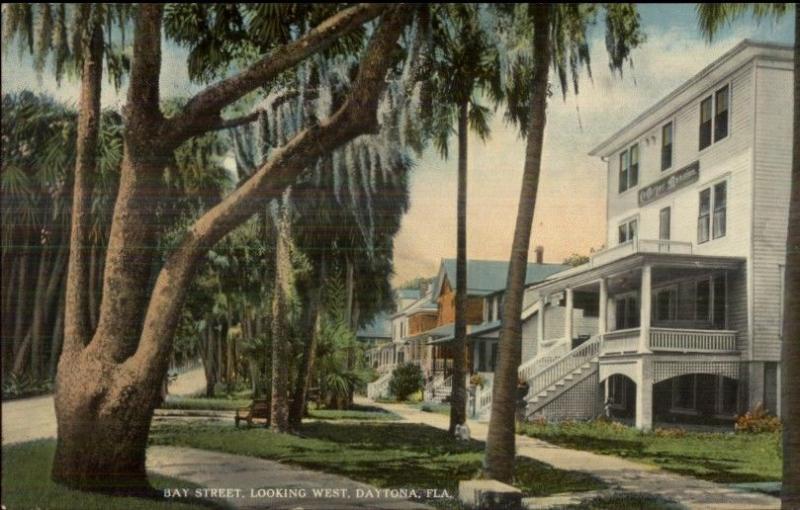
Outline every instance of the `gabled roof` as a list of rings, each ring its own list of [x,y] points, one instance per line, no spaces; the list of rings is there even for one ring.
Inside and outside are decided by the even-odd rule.
[[[420,289],[416,288],[412,288],[410,289],[407,288],[403,289],[396,289],[395,291],[398,299],[420,299]]]
[[[483,296],[504,290],[507,282],[508,261],[488,260],[467,260],[467,286],[469,295]],[[527,267],[526,280],[524,284],[528,285],[540,282],[551,275],[569,268],[571,266],[559,264],[544,264],[530,263]],[[442,259],[440,266],[440,270],[435,283],[433,300],[437,299],[440,293],[445,276],[453,287],[455,285],[456,265],[456,259]]]

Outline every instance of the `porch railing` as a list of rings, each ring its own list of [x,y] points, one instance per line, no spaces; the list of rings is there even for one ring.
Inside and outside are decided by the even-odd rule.
[[[631,352],[637,352],[640,338],[640,328],[633,329],[627,329],[610,332],[603,335],[600,352],[601,355],[616,354],[621,354]]]
[[[599,353],[600,340],[600,336],[595,336],[574,349],[558,360],[548,366],[538,373],[528,382],[529,386],[529,395],[536,395],[565,377],[586,363],[590,362],[595,360]]]
[[[565,341],[560,341],[547,349],[542,351],[532,358],[519,366],[518,373],[518,377],[526,382],[543,369],[559,359],[569,352],[569,344]]]
[[[736,351],[736,331],[724,330],[705,330],[650,328],[650,349],[660,351],[697,352],[731,352]]]
[[[590,267],[596,267],[632,254],[639,253],[666,253],[692,255],[692,243],[688,242],[665,240],[635,239],[600,251],[595,253],[591,258],[589,263]]]

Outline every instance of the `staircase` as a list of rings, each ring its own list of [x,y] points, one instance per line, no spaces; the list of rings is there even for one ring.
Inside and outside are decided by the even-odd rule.
[[[436,403],[441,403],[449,399],[452,391],[452,376],[445,378],[437,378],[428,385],[425,390],[425,401]]]
[[[387,398],[389,395],[389,382],[392,376],[392,371],[388,371],[382,375],[376,380],[367,384],[367,397],[373,401],[382,398]]]
[[[532,376],[525,378],[529,386],[529,391],[527,399],[526,417],[530,417],[582,381],[597,372],[597,362],[599,354],[600,336],[596,336],[555,360],[549,359],[549,363],[541,362],[535,367],[539,369],[533,372],[534,364],[526,368],[525,374]],[[520,368],[520,376],[523,376],[523,364]]]

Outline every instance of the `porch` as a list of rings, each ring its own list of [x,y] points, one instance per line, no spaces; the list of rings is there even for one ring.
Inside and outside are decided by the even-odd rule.
[[[606,381],[611,374],[625,375],[635,386],[635,420],[637,427],[647,429],[652,426],[654,401],[662,392],[654,395],[653,386],[667,379],[688,374],[721,374],[733,380],[739,380],[740,353],[747,344],[745,259],[691,255],[691,244],[659,241],[654,243],[632,242],[596,255],[588,264],[556,275],[535,288],[542,317],[537,322],[538,354],[520,367],[520,375],[530,384],[529,409],[537,413],[567,394],[581,382],[588,408],[596,409],[596,391],[587,391],[592,384],[597,384],[603,402],[608,405],[610,396]],[[564,308],[562,335],[550,339],[547,335],[548,304],[558,304]],[[575,325],[575,308],[583,310],[582,316],[596,317],[596,328],[588,335],[574,335],[579,326],[584,334],[585,324]]]

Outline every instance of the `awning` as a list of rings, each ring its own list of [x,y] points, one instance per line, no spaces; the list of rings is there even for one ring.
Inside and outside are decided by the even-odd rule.
[[[500,320],[484,323],[477,325],[467,325],[467,341],[472,340],[486,334],[491,333],[500,329],[501,324]],[[454,341],[454,333],[451,332],[449,335],[429,341],[428,345],[436,345],[445,344]]]

